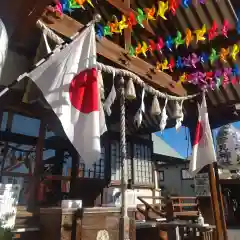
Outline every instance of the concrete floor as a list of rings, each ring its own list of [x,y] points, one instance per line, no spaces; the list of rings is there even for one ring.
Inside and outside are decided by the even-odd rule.
[[[231,240],[240,240],[240,229],[228,229],[228,239]]]

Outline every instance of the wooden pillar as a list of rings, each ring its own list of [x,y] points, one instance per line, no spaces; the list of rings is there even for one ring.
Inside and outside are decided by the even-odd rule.
[[[52,175],[55,175],[62,176],[63,165],[64,159],[64,150],[60,149],[57,149],[55,155],[55,161],[54,166],[52,170]],[[62,193],[61,195],[62,189],[62,182],[61,180],[57,180],[52,182],[53,189],[52,189],[54,192],[53,201],[59,203],[60,200],[61,202],[62,197]]]
[[[216,185],[218,197],[220,209],[221,222],[222,224],[224,240],[227,240],[228,238],[227,233],[226,220],[225,222],[224,206],[222,192],[220,183],[219,178],[218,168],[217,163],[215,163],[213,164],[215,175],[216,181]]]
[[[72,149],[71,153],[72,161],[71,173],[70,190],[70,195],[69,193],[70,198],[74,199],[76,194],[75,194],[77,178],[78,177],[79,165],[80,156],[79,155],[75,149],[76,148]],[[80,189],[80,186],[79,187]]]
[[[4,171],[5,163],[8,151],[8,142],[5,142],[4,145],[3,158],[1,163],[0,182],[2,182],[2,176]],[[12,124],[13,120],[13,116],[14,114],[12,112],[8,112],[7,119],[6,132],[11,132]],[[3,116],[2,117],[3,119]]]
[[[40,124],[38,140],[37,141],[36,150],[35,167],[33,175],[32,180],[30,183],[30,187],[28,205],[28,210],[33,211],[34,211],[39,204],[38,200],[38,196],[40,189],[41,174],[43,173],[43,150],[45,137],[46,127],[45,123],[42,119],[40,123]]]
[[[222,240],[224,239],[224,235],[223,231],[222,222],[220,211],[220,208],[218,196],[216,184],[216,178],[213,165],[212,163],[210,166],[209,164],[209,177],[211,196],[212,206],[213,210],[216,227],[217,234],[218,238],[218,240]]]

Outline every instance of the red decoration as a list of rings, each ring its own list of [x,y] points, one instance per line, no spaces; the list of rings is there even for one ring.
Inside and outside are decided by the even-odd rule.
[[[209,41],[213,40],[218,34],[217,30],[218,32],[218,26],[215,20],[214,19],[213,24],[211,28],[208,32],[208,37]]]
[[[227,21],[229,20],[224,20],[223,26],[222,29],[222,35],[226,37],[227,39],[228,37],[228,33],[230,26],[229,22]]]
[[[157,47],[155,42],[151,39],[149,39],[149,50],[151,53],[152,55],[154,51],[157,50]]]
[[[158,51],[162,52],[162,50],[165,44],[164,45],[164,40],[160,37],[159,36],[156,46]]]
[[[178,8],[180,4],[180,1],[178,0],[169,0],[169,8],[173,15],[175,16],[176,15],[176,11]]]
[[[135,16],[133,12],[130,12],[129,16],[127,20],[127,21],[128,26],[131,30],[133,26],[137,25],[137,22]]]
[[[168,65],[170,71],[173,72],[173,70],[175,66],[175,61],[173,57],[171,57]]]

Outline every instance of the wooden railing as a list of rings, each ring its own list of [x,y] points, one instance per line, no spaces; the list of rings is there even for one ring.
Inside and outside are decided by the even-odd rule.
[[[148,199],[161,200],[161,201],[165,199],[162,197],[145,196],[143,197],[138,197],[138,200],[142,202],[143,204],[137,206],[137,211],[141,213],[144,217],[145,219],[143,220],[151,220],[155,217],[156,218],[160,218],[158,217],[165,218],[167,214],[160,209],[164,206],[164,203],[158,203],[150,204],[143,199],[143,198]],[[137,215],[136,218],[138,219]]]
[[[177,232],[181,240],[216,240],[216,233],[215,226],[202,226],[196,223],[195,223],[198,217],[199,209],[198,199],[195,197],[165,197],[139,196],[138,199],[142,204],[137,205],[136,219],[137,237],[138,240],[144,239],[159,240],[173,240],[177,239]],[[154,204],[147,203],[150,199]],[[156,227],[156,231],[152,230]]]
[[[170,220],[178,219],[193,220],[197,218],[199,210],[198,207],[198,202],[196,197],[167,197],[165,198],[161,197],[143,196],[139,196],[138,199],[142,204],[137,205],[137,211],[143,215],[145,220],[151,220],[159,218],[166,218],[167,221],[172,221]],[[146,201],[147,199],[156,200],[154,201],[158,200],[159,202],[160,203],[150,204]],[[135,219],[139,219],[138,217]]]

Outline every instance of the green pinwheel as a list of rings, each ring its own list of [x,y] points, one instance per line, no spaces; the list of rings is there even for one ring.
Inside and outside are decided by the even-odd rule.
[[[137,13],[136,19],[139,25],[141,25],[144,29],[143,22],[145,19],[146,21],[146,16],[143,11],[143,10],[139,8],[137,9],[138,15]]]
[[[184,41],[186,40],[182,39],[182,35],[180,31],[177,31],[177,35],[173,40],[176,48],[178,48],[178,46],[183,44],[186,42]]]
[[[211,53],[209,57],[209,58],[211,65],[219,58],[219,55],[218,55],[216,50],[213,48],[212,47]]]

